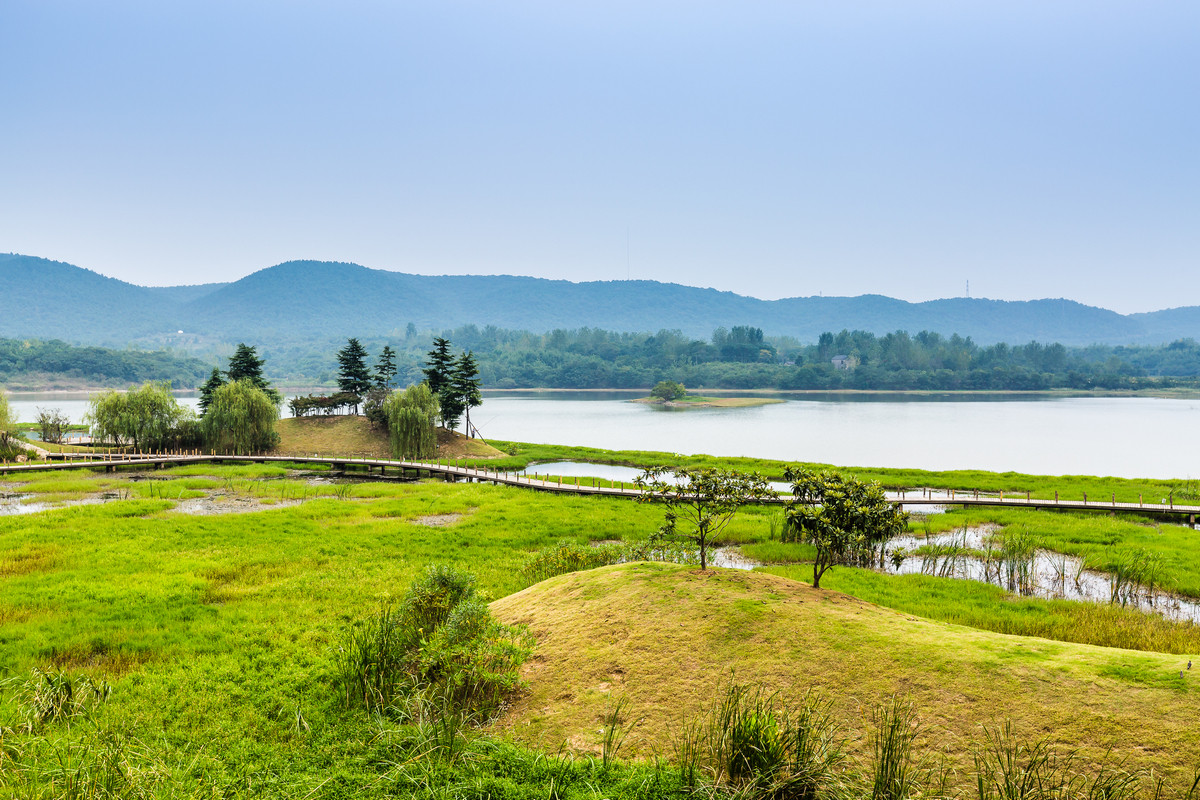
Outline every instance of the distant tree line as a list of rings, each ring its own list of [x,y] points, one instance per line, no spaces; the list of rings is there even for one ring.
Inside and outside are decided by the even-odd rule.
[[[0,339],[0,383],[36,382],[43,376],[51,375],[93,385],[118,385],[148,381],[166,381],[176,388],[194,387],[208,371],[208,366],[199,359],[166,351],[154,352],[73,346],[58,340],[51,341]]]
[[[557,330],[544,334],[467,326],[444,333],[475,354],[483,384],[496,388],[539,387],[566,388],[648,388],[665,379],[690,386],[736,389],[771,388],[786,390],[886,389],[968,390],[1129,389],[1200,385],[1200,345],[1189,338],[1161,346],[1097,346],[1074,348],[1044,343],[978,345],[968,338],[923,332],[913,335],[901,331],[881,336],[862,331],[826,332],[814,343],[805,344],[787,337],[769,337],[753,326],[716,329],[710,341],[689,338],[674,330],[648,334],[617,333],[597,329]],[[415,381],[422,366],[417,355],[402,347],[398,355],[399,373]],[[833,364],[837,356],[845,356],[840,365]]]

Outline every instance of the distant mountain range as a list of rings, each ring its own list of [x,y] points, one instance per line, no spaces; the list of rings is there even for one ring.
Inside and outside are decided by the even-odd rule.
[[[721,291],[647,281],[572,282],[513,276],[424,276],[371,269],[351,263],[292,261],[264,269],[232,283],[169,287],[140,287],[62,262],[13,254],[0,256],[0,280],[5,288],[5,312],[0,315],[0,337],[52,339],[91,345],[156,347],[169,346],[198,353],[242,341],[277,347],[358,336],[375,338],[402,335],[410,322],[419,330],[441,330],[467,324],[542,332],[587,327],[618,331],[680,330],[688,336],[707,339],[715,328],[752,324],[769,336],[788,335],[812,343],[822,332],[859,329],[879,334],[900,330],[969,336],[980,344],[1042,342],[1081,346],[1091,344],[1160,344],[1183,338],[1200,338],[1200,306],[1127,315],[1066,300],[1003,301],[959,298],[913,303],[876,295],[853,297],[801,297],[768,301]]]

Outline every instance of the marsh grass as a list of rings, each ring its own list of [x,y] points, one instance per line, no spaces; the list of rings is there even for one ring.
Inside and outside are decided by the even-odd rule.
[[[927,618],[999,633],[1134,650],[1183,654],[1200,653],[1200,625],[1167,621],[1161,616],[1115,605],[1013,596],[1000,587],[980,582],[917,574],[890,575],[859,568],[839,568],[829,572],[821,583],[831,588],[879,605]],[[763,567],[766,572],[811,582],[811,566]]]
[[[107,702],[112,693],[112,687],[104,680],[94,680],[91,676],[63,671],[46,671],[34,667],[29,677],[18,684],[15,689],[17,702],[24,712],[26,732],[32,733],[54,723],[67,723],[90,716],[99,706]]]
[[[789,798],[809,800],[836,794],[842,789],[842,766],[847,757],[844,737],[830,712],[831,704],[810,690],[794,702],[757,684],[739,684],[732,676],[719,688],[713,705],[699,717],[685,720],[676,733],[673,745],[683,786],[696,793],[706,787],[711,793],[730,792],[745,798]]]

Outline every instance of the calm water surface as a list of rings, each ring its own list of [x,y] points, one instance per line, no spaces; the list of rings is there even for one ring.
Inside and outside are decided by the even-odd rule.
[[[640,393],[492,392],[471,417],[486,438],[572,445],[824,462],[838,465],[1015,471],[1043,474],[1084,474],[1135,477],[1184,478],[1200,476],[1200,399],[1015,397],[1011,396],[809,395],[762,407],[664,409],[627,401]],[[87,411],[86,394],[13,394],[9,400],[21,421],[32,421],[38,407],[60,409],[75,421]],[[179,396],[182,403],[194,406],[198,398],[193,394]]]
[[[1172,478],[1200,477],[1200,399],[975,396],[963,397],[890,395],[793,397],[781,404],[749,408],[695,408],[671,410],[627,402],[629,395],[601,394],[499,393],[490,395],[472,417],[486,438],[535,442],[823,462],[839,465],[1016,471],[1043,474],[1077,474]]]

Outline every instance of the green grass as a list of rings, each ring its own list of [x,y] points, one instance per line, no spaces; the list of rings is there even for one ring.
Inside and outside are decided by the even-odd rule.
[[[474,743],[466,766],[442,769],[405,744],[410,733],[345,711],[331,692],[332,651],[345,628],[398,596],[426,563],[448,563],[478,574],[480,589],[501,598],[524,588],[520,568],[530,553],[565,539],[581,543],[644,539],[662,523],[661,507],[618,499],[551,495],[483,484],[359,482],[313,486],[281,465],[212,465],[146,472],[147,481],[123,472],[28,473],[13,490],[52,500],[82,499],[110,492],[124,499],[0,519],[0,758],[0,794],[45,795],[72,763],[102,775],[105,763],[124,763],[150,796],[225,795],[356,797],[365,793],[430,796],[421,780],[450,782],[469,795],[484,786],[545,797],[555,773],[576,788],[560,796],[593,796],[585,784],[608,796],[639,796],[636,787],[674,779],[649,765],[599,773],[590,765],[484,740]],[[1129,633],[1131,617],[1075,609],[1069,604],[1012,603],[964,583],[893,585],[887,577],[867,574],[847,590],[865,599],[936,619],[937,607],[962,625],[1070,640],[1072,626],[1170,652],[1198,652],[1175,630]],[[91,676],[112,684],[113,696],[86,719],[18,736],[24,709],[16,688],[35,667]],[[808,557],[805,548],[772,540],[773,509],[745,509],[719,538],[755,559],[785,561]],[[1101,525],[1103,517],[1027,513],[1068,544],[1071,537],[1139,546],[1154,530],[1124,519]],[[1162,656],[1121,653],[1096,669],[1095,677],[1150,691],[1192,693],[1162,669]],[[749,627],[768,623],[772,608],[742,596],[726,607],[712,606],[706,628],[732,649],[746,646]],[[285,507],[245,514],[191,516],[174,512],[181,499],[209,494]],[[1179,557],[1173,569],[1183,573],[1193,563],[1187,531],[1162,529],[1160,545]],[[862,643],[829,630],[829,647],[851,655]],[[838,569],[825,578],[833,588],[857,571]],[[425,521],[459,515],[438,528]],[[1006,649],[996,663],[1020,661]],[[1032,524],[1018,515],[1003,524]]]

